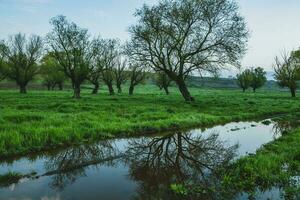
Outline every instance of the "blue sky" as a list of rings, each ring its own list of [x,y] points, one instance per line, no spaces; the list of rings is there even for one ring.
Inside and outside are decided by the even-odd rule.
[[[0,0],[0,38],[4,39],[9,35],[19,32],[29,34],[33,33],[35,34],[44,35],[50,30],[49,19],[59,14],[63,14],[80,26],[89,29],[92,35],[100,35],[104,37],[117,37],[124,41],[128,38],[127,28],[136,21],[133,15],[135,9],[141,7],[144,3],[153,4],[158,0]],[[251,37],[249,43],[249,50],[242,63],[244,67],[261,66],[267,70],[271,70],[274,57],[284,49],[291,50],[300,47],[300,0],[238,0],[241,7],[241,13],[245,17],[251,32]]]

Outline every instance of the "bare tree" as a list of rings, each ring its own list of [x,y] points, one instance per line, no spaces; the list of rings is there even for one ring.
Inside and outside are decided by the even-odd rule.
[[[275,78],[280,86],[283,87],[288,87],[290,90],[292,98],[296,96],[297,82],[300,78],[300,64],[299,55],[300,51],[296,51],[291,53],[291,55],[285,52],[281,54],[281,58],[279,57],[275,57],[275,63],[274,68],[275,74]]]
[[[8,41],[2,41],[0,45],[1,62],[5,64],[3,68],[3,73],[10,79],[16,81],[16,83],[20,88],[20,93],[25,93],[27,92],[26,88],[28,83],[33,80],[34,76],[38,73],[38,67],[37,63],[38,63],[42,55],[43,45],[41,37],[34,35],[28,38],[23,34],[19,33],[10,37]]]
[[[129,95],[133,95],[134,89],[137,85],[142,83],[144,80],[146,76],[145,68],[141,65],[137,63],[133,64],[130,64],[129,68],[130,78],[129,76],[130,82],[129,91]]]
[[[74,98],[80,98],[80,87],[82,83],[86,80],[89,74],[91,66],[90,62],[97,52],[94,46],[94,41],[91,41],[87,30],[82,28],[78,27],[75,23],[67,21],[66,16],[58,16],[53,18],[52,18],[50,22],[53,28],[51,32],[47,36],[48,43],[54,53],[55,58],[57,59],[60,65],[63,69],[66,76],[70,78],[74,89]]]
[[[97,66],[101,73],[101,77],[103,82],[107,85],[109,92],[110,96],[115,94],[113,86],[114,78],[115,78],[114,73],[114,68],[117,62],[117,59],[119,55],[119,41],[115,39],[102,39],[98,41],[98,45],[99,49],[97,57]]]
[[[114,73],[116,82],[117,90],[118,88],[118,93],[122,93],[122,83],[123,85],[126,81],[128,77],[128,73],[126,72],[127,60],[122,60],[124,61],[119,60],[117,63],[116,67],[114,69]]]
[[[168,89],[171,84],[172,80],[164,73],[163,72],[159,72],[155,74],[155,81],[156,85],[160,88],[160,90],[164,89],[165,92],[168,96],[169,94],[169,89]]]
[[[157,5],[150,7],[145,5],[134,14],[139,18],[138,24],[131,27],[130,30],[132,37],[131,41],[127,44],[127,53],[136,60],[141,61],[149,62],[156,71],[163,71],[176,83],[182,95],[186,101],[194,101],[185,83],[184,77],[194,71],[203,71],[214,72],[223,67],[232,65],[237,66],[241,57],[245,51],[248,34],[244,18],[240,16],[237,3],[231,0],[161,0]]]

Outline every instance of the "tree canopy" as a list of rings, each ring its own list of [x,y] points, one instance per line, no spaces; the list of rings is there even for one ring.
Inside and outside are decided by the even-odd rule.
[[[168,75],[177,85],[182,95],[186,101],[192,101],[193,99],[188,90],[184,81],[184,77],[196,71],[203,71],[214,72],[223,67],[230,65],[238,66],[241,57],[245,51],[248,33],[244,19],[239,13],[237,3],[231,0],[161,0],[158,4],[150,7],[145,5],[135,13],[139,23],[130,27],[130,32],[132,36],[131,40],[127,45],[127,53],[135,60],[147,62],[156,70],[162,71]]]

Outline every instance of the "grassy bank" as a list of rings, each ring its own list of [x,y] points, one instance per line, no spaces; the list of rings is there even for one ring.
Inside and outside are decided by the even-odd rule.
[[[280,138],[275,141],[265,145],[254,155],[243,157],[233,164],[226,173],[223,183],[226,192],[230,191],[235,195],[237,191],[246,192],[255,199],[257,191],[267,191],[273,188],[280,188],[282,194],[285,199],[300,199],[300,187],[299,183],[300,169],[300,129],[297,129],[290,132],[288,132]]]
[[[20,95],[16,90],[0,90],[0,157],[39,151],[46,149],[52,149],[59,146],[97,140],[102,138],[147,133],[172,129],[177,129],[201,126],[206,126],[233,121],[267,116],[282,113],[287,113],[299,111],[300,102],[298,98],[292,100],[288,93],[273,92],[243,93],[238,90],[211,90],[191,89],[196,99],[195,103],[185,103],[177,92],[175,88],[171,89],[172,94],[168,96],[158,92],[156,88],[149,86],[143,86],[138,88],[135,95],[131,96],[125,95],[108,96],[105,91],[97,95],[91,95],[89,90],[84,91],[80,100],[71,99],[72,91],[55,92],[37,91],[30,91],[25,95]]]

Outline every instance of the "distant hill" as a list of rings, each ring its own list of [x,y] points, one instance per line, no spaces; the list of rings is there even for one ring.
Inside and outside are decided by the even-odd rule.
[[[232,78],[222,78],[204,77],[200,77],[192,76],[188,78],[187,82],[189,86],[194,87],[213,88],[219,88],[238,89],[238,87],[236,83],[236,79]],[[275,90],[281,90],[281,88],[277,85],[276,81],[272,80],[268,80],[264,87],[263,86],[264,89]]]

